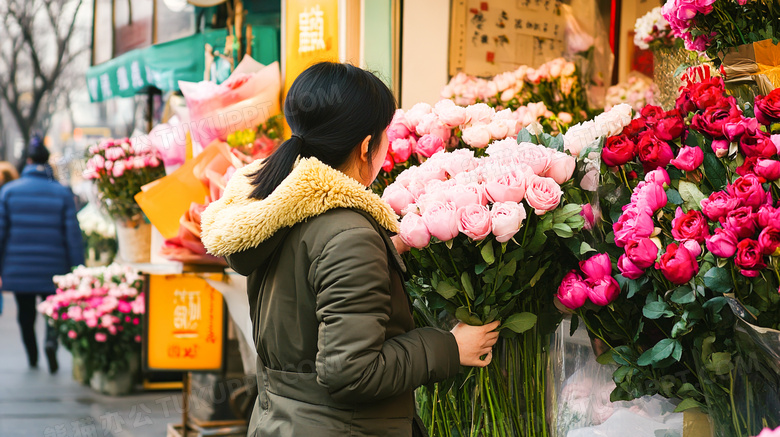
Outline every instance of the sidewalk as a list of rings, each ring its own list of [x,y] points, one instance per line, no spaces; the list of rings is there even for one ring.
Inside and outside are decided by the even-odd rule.
[[[103,436],[124,437],[165,437],[168,423],[181,423],[181,393],[176,391],[160,391],[140,393],[117,398],[100,395],[90,389],[75,382],[72,378],[72,357],[62,346],[58,349],[59,373],[50,376],[41,345],[38,369],[29,369],[16,320],[16,308],[13,294],[3,293],[4,307],[0,320],[0,437],[99,437]],[[44,337],[44,319],[39,315],[37,325],[39,345]]]

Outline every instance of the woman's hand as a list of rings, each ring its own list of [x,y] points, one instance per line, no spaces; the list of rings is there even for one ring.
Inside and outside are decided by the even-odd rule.
[[[402,254],[410,250],[410,246],[409,246],[397,235],[391,237],[391,239],[396,249],[399,254]]]
[[[460,322],[451,331],[455,338],[458,345],[461,365],[475,367],[485,367],[492,361],[492,348],[497,341],[499,334],[495,329],[499,326],[500,322],[496,321],[489,324],[481,326],[473,326]],[[484,360],[479,357],[486,356]]]

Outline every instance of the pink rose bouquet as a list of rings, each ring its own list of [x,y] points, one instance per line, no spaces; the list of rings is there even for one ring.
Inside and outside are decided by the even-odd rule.
[[[140,356],[141,339],[145,306],[143,277],[131,267],[114,264],[107,267],[88,268],[81,266],[68,275],[53,277],[58,288],[56,293],[39,304],[38,309],[46,318],[48,322],[56,327],[63,346],[74,355],[84,359],[89,374],[95,371],[105,372],[109,377],[115,374],[129,371],[131,358]]]
[[[463,138],[486,138],[478,149],[439,150],[421,164],[404,170],[384,192],[383,197],[401,217],[399,237],[412,249],[404,257],[412,278],[407,284],[419,319],[432,326],[447,327],[441,321],[459,321],[478,326],[501,319],[501,346],[495,349],[493,362],[476,377],[460,376],[454,382],[462,393],[474,393],[475,387],[482,385],[493,406],[488,408],[482,397],[460,396],[447,391],[447,384],[438,384],[431,390],[420,391],[429,410],[421,412],[425,421],[437,416],[470,418],[456,425],[481,433],[498,426],[508,435],[528,433],[531,426],[538,430],[547,428],[543,413],[546,387],[541,364],[536,361],[558,320],[552,297],[548,292],[576,262],[565,244],[586,225],[586,216],[582,214],[583,194],[576,182],[576,157],[564,152],[562,138],[523,130],[519,135],[529,140],[518,143],[514,138],[493,140],[491,124],[496,122],[493,109],[478,103],[466,108],[467,127],[463,131]],[[590,300],[602,302],[614,299],[620,288],[609,273],[603,272],[587,286]],[[501,361],[510,356],[526,371],[506,371]],[[524,387],[522,396],[505,394],[510,386]],[[512,420],[493,421],[492,416],[497,413]],[[522,417],[516,417],[511,411],[526,411]],[[454,111],[452,117],[462,122],[461,115]]]
[[[134,196],[141,191],[141,187],[166,175],[162,158],[159,152],[151,143],[139,141],[135,142],[126,138],[122,140],[105,139],[98,144],[89,147],[87,155],[86,170],[82,173],[85,179],[93,180],[98,190],[98,196],[104,208],[111,218],[123,221],[138,220],[143,212],[135,201]]]

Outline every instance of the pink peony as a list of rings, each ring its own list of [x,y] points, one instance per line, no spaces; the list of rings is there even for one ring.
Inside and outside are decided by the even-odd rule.
[[[430,134],[425,134],[419,139],[417,143],[417,147],[416,151],[421,155],[428,158],[432,156],[436,153],[440,151],[445,149],[445,145],[442,139],[436,135]]]
[[[78,335],[74,330],[69,330],[67,334],[68,338],[72,339],[76,339]]]
[[[485,206],[473,203],[463,207],[458,210],[459,219],[458,226],[459,231],[475,241],[480,241],[490,234],[491,230],[491,215],[489,209]]]
[[[628,242],[625,247],[626,255],[634,265],[641,269],[646,269],[652,266],[656,261],[658,253],[658,248],[652,240],[648,238],[639,238]]]
[[[485,124],[478,124],[465,128],[462,132],[462,140],[468,145],[473,148],[481,149],[487,147],[487,146],[491,139],[490,131]]]
[[[557,291],[557,297],[563,305],[570,309],[575,310],[583,306],[589,295],[589,286],[580,276],[575,270],[573,270],[565,275]]]
[[[393,209],[397,214],[401,215],[406,208],[415,201],[414,196],[404,187],[400,184],[392,184],[386,188],[381,198],[386,201]]]
[[[698,147],[685,146],[680,149],[676,158],[671,160],[670,163],[677,168],[684,171],[692,171],[697,169],[703,163],[704,155],[702,150]]]
[[[635,265],[625,254],[621,255],[618,261],[618,268],[622,275],[624,277],[628,279],[637,279],[644,274],[644,270]]]
[[[602,253],[593,256],[586,260],[580,261],[579,266],[585,275],[587,280],[594,281],[604,277],[611,276],[612,268],[611,262],[608,254]]]
[[[96,334],[95,332],[95,340],[98,342],[106,342],[107,338],[107,336],[105,333],[101,332],[97,332]]]
[[[458,234],[458,217],[457,210],[451,203],[435,202],[427,207],[422,216],[424,222],[431,235],[444,242],[451,240]]]
[[[521,202],[525,195],[527,182],[529,175],[517,171],[513,171],[489,181],[485,184],[486,191],[488,196],[492,202]]]
[[[484,206],[488,204],[488,197],[485,191],[485,186],[475,183],[468,184],[457,184],[446,192],[446,197],[455,207],[459,209],[472,204],[480,205]]]
[[[559,185],[553,179],[544,177],[534,176],[530,176],[527,181],[525,196],[526,201],[535,211],[536,215],[542,215],[556,208],[560,203],[563,193]]]
[[[588,283],[591,286],[587,289],[588,293],[588,297],[592,303],[601,306],[606,306],[613,302],[618,296],[620,292],[620,286],[614,278],[610,276],[605,276],[601,278]]]
[[[526,212],[522,205],[516,202],[499,202],[493,204],[491,212],[492,228],[492,232],[498,242],[504,243],[510,240],[519,230],[522,226],[522,224],[526,217]]]

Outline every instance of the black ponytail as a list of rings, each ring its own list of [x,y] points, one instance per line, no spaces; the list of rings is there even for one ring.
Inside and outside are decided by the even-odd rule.
[[[396,106],[394,96],[384,83],[373,74],[348,64],[325,62],[310,66],[295,80],[288,93],[284,107],[285,117],[293,133],[292,138],[286,141],[271,155],[266,159],[264,165],[256,173],[249,175],[255,187],[249,198],[262,199],[271,194],[291,172],[297,158],[314,157],[334,168],[341,167],[364,138],[370,135],[369,156],[373,158],[381,143],[383,133],[392,120]]]

